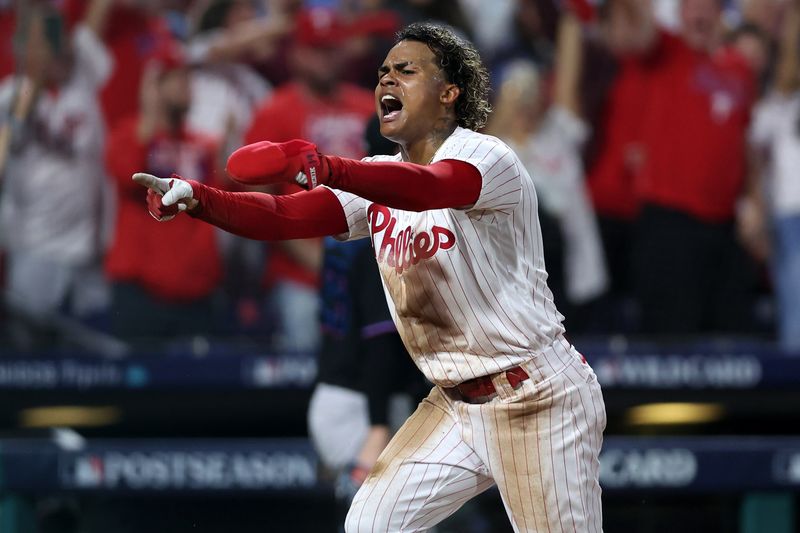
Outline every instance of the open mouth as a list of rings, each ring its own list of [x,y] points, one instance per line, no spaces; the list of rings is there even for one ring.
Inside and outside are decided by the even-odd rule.
[[[384,120],[392,120],[398,116],[403,107],[402,101],[391,95],[384,95],[381,99],[381,103],[382,115]]]

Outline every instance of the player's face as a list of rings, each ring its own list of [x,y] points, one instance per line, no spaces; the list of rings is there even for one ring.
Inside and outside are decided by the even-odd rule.
[[[760,76],[766,68],[769,60],[769,51],[764,42],[754,35],[750,34],[745,34],[740,36],[735,40],[734,45],[750,65],[754,72]]]
[[[171,120],[178,121],[182,121],[189,108],[191,96],[189,72],[187,68],[179,68],[164,73],[160,85],[160,96],[164,106],[164,110],[169,116]]]
[[[445,109],[447,87],[454,87],[446,81],[444,73],[437,64],[434,53],[423,43],[415,41],[402,41],[391,49],[378,72],[378,83],[375,90],[377,114],[380,120],[380,131],[383,136],[400,144],[410,143],[423,138],[430,134]]]
[[[714,44],[719,28],[721,11],[720,6],[720,0],[683,0],[681,4],[681,16],[682,34],[691,47],[701,50],[708,50]]]
[[[330,93],[338,85],[341,75],[342,51],[340,47],[320,47],[298,46],[294,49],[293,58],[293,66],[295,74],[315,91],[322,94]]]

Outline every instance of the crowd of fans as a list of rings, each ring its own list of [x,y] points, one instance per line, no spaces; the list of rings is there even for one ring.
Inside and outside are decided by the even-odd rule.
[[[46,0],[0,1],[0,171],[3,183],[0,204],[6,334],[19,350],[39,346],[42,327],[64,317],[133,343],[149,338],[231,334],[261,339],[279,351],[314,351],[319,345],[319,298],[323,243],[317,240],[261,243],[240,239],[184,216],[161,225],[147,215],[144,190],[131,182],[132,172],[182,176],[236,190],[223,171],[228,154],[244,143],[302,138],[315,142],[323,153],[355,158],[395,148],[377,134],[373,93],[377,70],[398,28],[416,19],[448,23],[478,46],[492,74],[494,113],[485,131],[513,146],[536,183],[550,282],[571,334],[642,334],[674,337],[701,334],[774,334],[786,350],[800,351],[800,6],[797,0],[608,0],[604,2],[536,0]],[[281,194],[295,192],[288,186],[266,192]]]

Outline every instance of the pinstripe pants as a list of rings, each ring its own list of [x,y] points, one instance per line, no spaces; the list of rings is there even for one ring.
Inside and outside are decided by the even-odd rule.
[[[592,369],[564,339],[560,340],[523,366],[531,377],[514,390],[503,373],[492,378],[498,395],[484,404],[469,404],[455,398],[445,389],[436,386],[396,434],[356,496],[347,517],[345,528],[347,533],[410,532],[425,531],[455,512],[466,501],[496,484],[515,532],[561,532],[600,533],[602,529],[601,490],[599,484],[599,455],[606,418],[601,390]]]

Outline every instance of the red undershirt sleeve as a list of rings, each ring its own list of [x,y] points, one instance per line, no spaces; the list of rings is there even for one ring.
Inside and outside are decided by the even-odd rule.
[[[282,196],[278,196],[256,192],[229,192],[206,186],[198,182],[189,180],[193,190],[193,197],[199,201],[199,207],[188,214],[194,217],[214,225],[233,234],[256,240],[282,240],[312,238],[341,234],[349,232],[345,214],[338,199],[330,190],[323,188]]]
[[[349,229],[345,214],[339,201],[331,191],[323,187],[282,197],[254,192],[229,192],[206,186],[198,182],[189,181],[200,206],[190,215],[236,235],[259,240],[282,240],[319,237],[347,233]],[[366,162],[329,156],[332,173],[329,186],[355,194],[367,200],[398,209],[417,211],[436,209],[469,207],[477,201],[482,187],[482,177],[477,168],[461,160],[445,160],[429,165],[420,165],[402,162]]]
[[[469,163],[459,160],[442,160],[430,165],[420,165],[406,162],[386,161],[364,161],[328,156],[327,160],[331,168],[331,176],[326,184],[331,187],[352,193],[370,201],[389,207],[411,211],[421,211],[437,209],[470,207],[478,201],[482,186],[482,177],[478,169]]]

